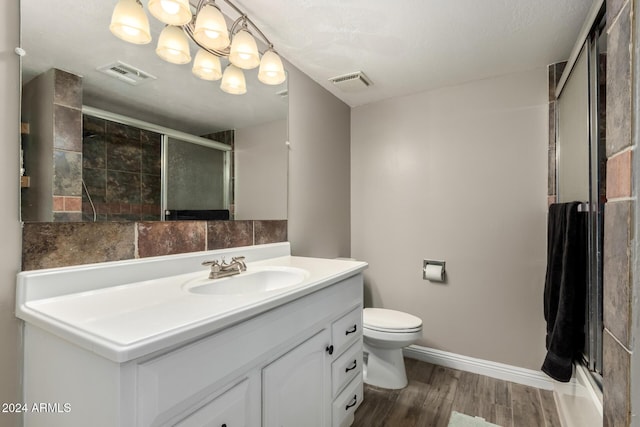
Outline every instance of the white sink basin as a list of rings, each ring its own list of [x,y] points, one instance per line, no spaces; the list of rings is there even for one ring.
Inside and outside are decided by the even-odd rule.
[[[272,291],[279,290],[297,285],[303,282],[310,275],[307,271],[303,269],[291,267],[257,267],[251,268],[246,271],[234,276],[216,279],[209,279],[208,277],[193,279],[186,282],[182,287],[190,293],[209,295],[247,295]]]

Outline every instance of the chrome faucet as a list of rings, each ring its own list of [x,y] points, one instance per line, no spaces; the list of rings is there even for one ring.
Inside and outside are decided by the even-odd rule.
[[[245,257],[243,256],[236,257],[232,257],[232,262],[227,264],[223,257],[221,261],[215,260],[202,262],[202,265],[211,265],[211,270],[209,275],[209,279],[216,279],[236,275],[244,271],[247,269],[246,265],[244,261]]]

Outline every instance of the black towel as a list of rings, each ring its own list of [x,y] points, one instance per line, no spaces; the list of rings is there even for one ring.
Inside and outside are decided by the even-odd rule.
[[[544,313],[547,324],[546,345],[547,353],[541,369],[552,378],[567,383],[572,375],[572,362],[581,356],[584,347],[585,305],[587,282],[587,213],[578,212],[579,201],[569,203],[553,204],[549,207],[547,266],[544,295]]]

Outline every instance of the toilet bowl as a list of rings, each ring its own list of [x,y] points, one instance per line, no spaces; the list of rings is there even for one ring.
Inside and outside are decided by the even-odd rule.
[[[364,351],[367,355],[363,371],[364,382],[374,386],[390,389],[400,389],[406,387],[408,382],[403,358],[402,349],[411,344],[421,337],[422,325],[422,319],[406,313],[393,310],[376,308],[364,308],[363,313],[363,337]]]

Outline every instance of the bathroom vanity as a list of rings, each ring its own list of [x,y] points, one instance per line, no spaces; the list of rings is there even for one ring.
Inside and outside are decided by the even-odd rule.
[[[16,314],[24,323],[24,426],[32,426],[248,426],[350,426],[354,412],[362,400],[362,271],[368,266],[364,262],[297,257],[290,256],[289,243],[274,244],[64,268],[23,272],[18,275]],[[209,280],[207,268],[200,265],[204,260],[245,255],[247,271],[228,278]]]

